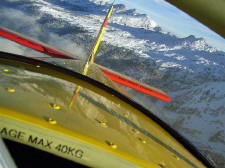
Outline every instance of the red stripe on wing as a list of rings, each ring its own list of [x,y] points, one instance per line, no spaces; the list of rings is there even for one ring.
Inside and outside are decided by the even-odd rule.
[[[100,68],[101,71],[112,80],[113,80],[113,81],[128,87],[133,89],[135,90],[143,93],[154,97],[164,101],[167,102],[171,101],[170,100],[170,99],[167,95],[162,93],[158,91],[147,87],[135,82],[128,79],[123,78],[123,77],[116,74],[110,72],[104,69]]]
[[[33,49],[37,51],[45,54],[51,57],[55,58],[74,59],[73,57],[67,55],[55,50],[38,43],[20,36],[19,35],[3,29],[1,27],[0,29],[0,36],[10,40],[27,47]],[[147,87],[140,84],[132,81],[116,74],[108,71],[100,67],[98,68],[108,77],[113,81],[125,86],[133,89],[143,93],[154,97],[164,101],[168,102],[171,100],[170,99],[167,95],[160,92],[156,90],[148,88]],[[45,57],[38,57],[40,58],[47,58]],[[33,57],[36,58],[38,58],[37,57]],[[106,23],[107,25],[107,20]]]
[[[52,57],[57,58],[71,59],[74,58],[67,55],[52,49],[48,47],[44,46],[41,44],[35,42],[31,40],[29,40],[18,35],[14,33],[8,31],[1,28],[0,29],[0,36],[1,36],[5,38],[10,40],[27,47],[37,51],[43,53]]]

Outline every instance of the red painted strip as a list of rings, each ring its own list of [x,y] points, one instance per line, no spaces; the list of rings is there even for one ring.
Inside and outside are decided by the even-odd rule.
[[[109,19],[108,16],[105,20],[104,25],[102,26],[106,27]]]
[[[46,47],[42,45],[32,41],[33,40],[28,40],[14,33],[8,31],[1,28],[0,29],[0,36],[4,37],[5,38],[10,40],[27,47],[40,52],[55,58],[60,58],[69,59],[74,58],[69,56],[68,56],[59,52],[48,47]]]
[[[116,83],[114,83],[118,88],[121,92],[129,98],[131,98],[125,93],[127,92],[123,91],[123,89]],[[99,69],[100,69],[100,68],[99,67]],[[108,76],[107,75],[107,77],[108,77]],[[109,77],[109,79],[110,79],[110,78]]]
[[[66,55],[58,51],[54,50],[50,48],[37,43],[33,41],[20,36],[16,34],[0,28],[0,36],[20,44],[29,48],[33,49],[37,51],[45,54],[53,58],[75,59],[73,57]],[[115,82],[116,82],[125,86],[133,89],[146,94],[157,98],[164,101],[169,102],[170,100],[170,98],[168,96],[157,91],[146,87],[137,83],[124,78],[116,74],[110,72],[106,70],[99,67],[100,70],[108,77]],[[108,18],[107,21],[105,22],[107,25]],[[32,57],[35,58],[40,58],[38,57]],[[47,58],[45,57],[39,57],[42,58]]]
[[[112,73],[104,69],[102,69],[100,68],[101,71],[112,80],[113,80],[113,81],[128,87],[143,93],[154,97],[164,101],[169,102],[170,100],[170,98],[166,95],[162,93],[159,92],[159,91],[151,89],[130,80],[124,78],[118,75]]]

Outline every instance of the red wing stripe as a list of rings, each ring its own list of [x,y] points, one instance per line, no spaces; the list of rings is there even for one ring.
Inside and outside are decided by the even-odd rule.
[[[0,29],[0,36],[10,40],[27,47],[33,49],[37,51],[45,54],[53,58],[73,59],[75,59],[74,58],[68,55],[67,55],[55,50],[33,41],[20,36],[15,33],[5,30],[1,28]],[[108,71],[100,67],[98,68],[109,78],[113,81],[125,86],[133,89],[143,93],[154,97],[164,101],[168,102],[171,100],[170,99],[167,95],[162,93],[156,90],[152,89],[151,89],[138,83],[132,81],[116,74]],[[47,58],[45,57],[32,57],[35,58]],[[107,23],[107,19],[105,23],[106,25]]]
[[[100,68],[101,71],[112,80],[113,80],[113,81],[128,87],[133,89],[135,90],[143,93],[154,97],[164,101],[169,102],[170,100],[170,99],[167,95],[160,92],[156,90],[148,88],[140,84],[135,82],[128,79],[126,79],[118,75],[112,73],[104,69]]]
[[[40,52],[55,58],[74,59],[72,58],[74,57],[71,57],[62,53],[52,49],[48,47],[46,47],[42,45],[32,41],[33,40],[28,40],[14,33],[8,31],[1,28],[0,29],[0,36],[4,37],[5,38],[10,40],[27,47]]]

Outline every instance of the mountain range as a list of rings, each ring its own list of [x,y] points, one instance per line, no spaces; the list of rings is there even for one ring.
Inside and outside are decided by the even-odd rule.
[[[145,83],[164,90],[171,98],[171,103],[165,103],[150,97],[141,94],[126,88],[124,88],[134,99],[149,109],[183,135],[189,140],[207,157],[214,162],[219,167],[225,167],[225,56],[225,52],[221,51],[207,44],[206,40],[191,35],[181,38],[169,32],[165,32],[160,26],[147,15],[138,13],[135,9],[127,9],[125,5],[121,4],[115,4],[113,12],[106,29],[98,52],[96,56],[96,63],[100,64]],[[70,52],[81,59],[86,59],[91,48],[110,5],[110,1],[90,0],[32,0],[28,1],[24,0],[17,1],[7,0],[2,0],[0,8],[1,12],[0,21],[0,25],[32,37],[59,48]],[[28,55],[32,52],[12,43],[23,52]],[[1,45],[0,49],[4,50],[5,45]]]

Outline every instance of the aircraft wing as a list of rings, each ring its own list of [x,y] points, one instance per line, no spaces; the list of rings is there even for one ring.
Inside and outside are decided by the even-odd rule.
[[[113,168],[117,167],[128,168],[153,168],[168,167],[203,168],[207,166],[207,162],[195,148],[166,124],[149,111],[126,96],[103,84],[105,82],[99,82],[81,74],[66,68],[36,59],[33,59],[18,55],[0,52],[0,72],[1,78],[0,93],[0,136],[6,139],[24,144],[91,167],[102,167]],[[74,105],[70,110],[68,106],[72,92],[77,84],[82,87]],[[18,149],[17,157],[22,154]],[[102,80],[108,80],[112,83],[107,77]],[[101,74],[94,74],[98,76]]]
[[[2,27],[0,27],[0,36],[10,40],[27,47],[47,55],[53,58],[72,59],[76,59],[74,58],[76,57],[71,54],[67,53],[51,47],[43,43],[36,40],[31,39],[25,36]],[[167,94],[160,90],[150,86],[146,85],[127,77],[127,76],[118,73],[105,67],[96,64],[103,73],[109,78],[115,82],[140,92],[154,97],[169,103],[170,99]],[[41,58],[50,58],[48,57],[38,57]],[[38,58],[36,57],[31,57],[34,58]]]

